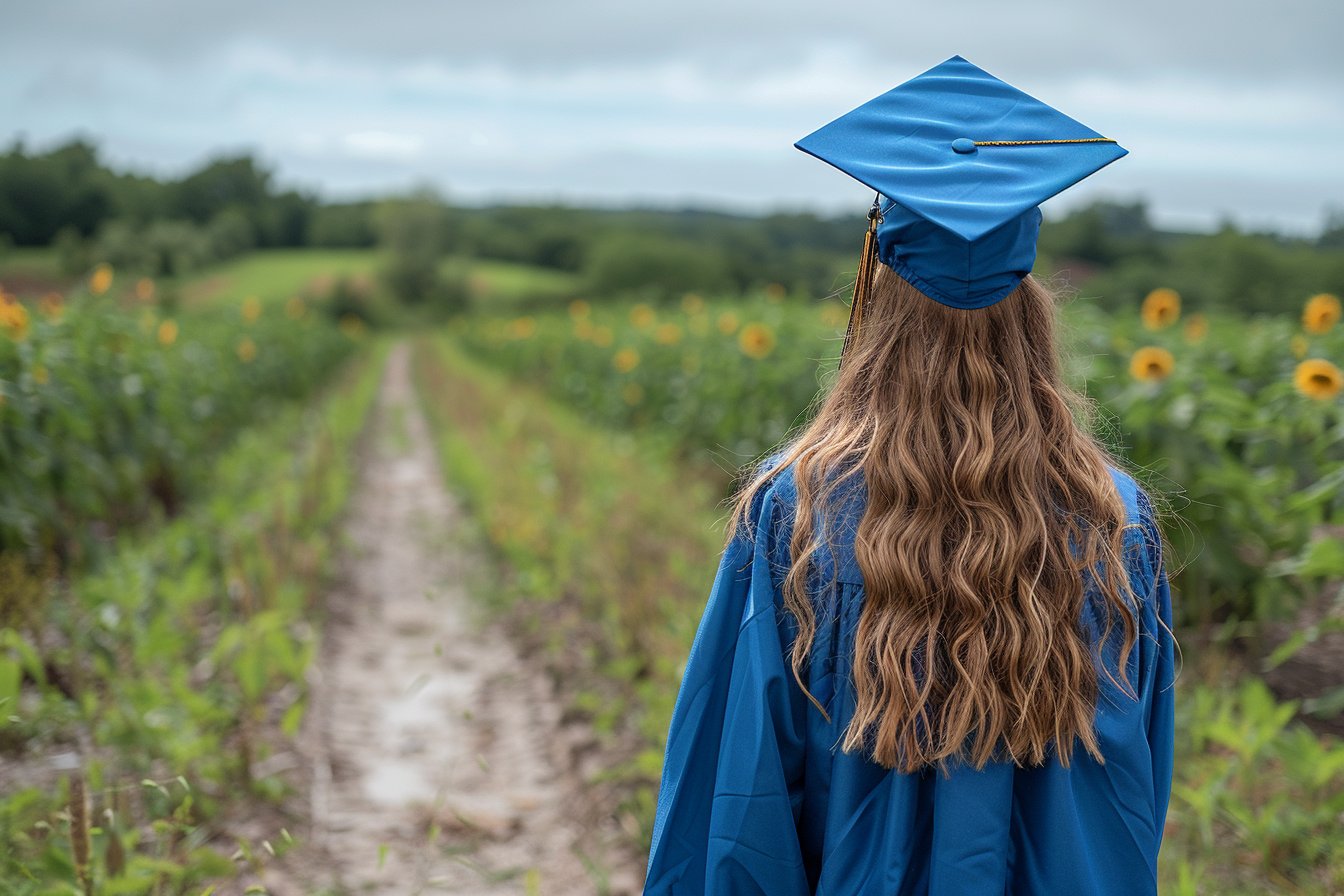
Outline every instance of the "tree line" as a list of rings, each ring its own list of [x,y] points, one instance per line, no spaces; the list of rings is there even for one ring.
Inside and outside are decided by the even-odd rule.
[[[258,248],[297,247],[354,248],[382,246],[391,252],[385,278],[390,290],[409,299],[455,301],[456,291],[441,278],[441,259],[452,256],[500,260],[575,273],[594,297],[638,294],[653,301],[690,291],[737,292],[777,283],[791,293],[817,298],[848,289],[865,225],[863,214],[825,216],[804,212],[752,216],[697,209],[598,209],[556,205],[463,207],[427,191],[356,202],[326,202],[316,194],[279,187],[272,171],[249,154],[216,157],[178,179],[115,171],[100,160],[96,145],[79,138],[44,152],[30,152],[18,141],[0,156],[0,246],[55,246],[61,265],[73,274],[101,261],[154,276],[174,276]],[[1175,287],[1194,304],[1264,312],[1296,307],[1304,295],[1323,291],[1344,292],[1344,210],[1333,213],[1315,239],[1242,231],[1229,223],[1214,234],[1172,233],[1153,226],[1144,203],[1099,202],[1043,226],[1037,272],[1060,276],[1104,304],[1130,305],[1156,285]]]

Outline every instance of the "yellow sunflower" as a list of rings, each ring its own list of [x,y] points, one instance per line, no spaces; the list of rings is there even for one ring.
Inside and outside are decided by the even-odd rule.
[[[787,293],[786,287],[778,282],[767,284],[765,291],[765,295],[770,301],[777,302],[782,301],[785,297]]]
[[[142,277],[136,282],[135,292],[137,299],[143,302],[149,302],[154,298],[155,292],[155,284],[153,280],[146,277]]]
[[[682,331],[680,327],[672,323],[662,323],[655,330],[654,337],[657,342],[664,345],[675,345],[682,339]]]
[[[177,338],[179,331],[178,325],[172,320],[164,320],[159,325],[157,329],[157,339],[160,344],[164,346],[168,346],[173,344]]]
[[[253,323],[260,317],[262,310],[261,302],[257,296],[249,296],[242,301],[241,312],[244,319],[249,323]]]
[[[26,306],[7,296],[0,303],[0,324],[14,341],[22,341],[28,335],[30,318]]]
[[[634,349],[626,346],[615,353],[612,362],[616,370],[621,373],[627,373],[634,369],[639,363],[640,359],[638,352]]]
[[[738,344],[743,353],[751,358],[759,360],[770,354],[775,344],[774,335],[768,327],[759,323],[751,323],[744,327],[738,337]]]
[[[254,360],[257,354],[257,347],[253,340],[248,337],[244,337],[238,344],[236,351],[239,358],[245,363],[249,363]]]
[[[108,291],[113,281],[113,270],[110,264],[103,263],[96,266],[90,278],[89,287],[91,292],[95,295],[100,295]]]
[[[645,304],[636,304],[631,310],[630,315],[630,322],[636,327],[642,329],[646,328],[652,324],[656,320],[656,315],[652,308]]]
[[[1180,296],[1175,290],[1163,287],[1152,290],[1142,303],[1141,316],[1145,327],[1151,330],[1163,329],[1173,323],[1180,317]]]
[[[49,292],[42,297],[39,301],[39,306],[45,316],[54,322],[60,320],[62,316],[64,308],[63,298],[59,292]]]
[[[577,320],[588,317],[590,311],[590,307],[589,303],[581,299],[575,299],[568,305],[568,310],[571,317]]]
[[[731,335],[737,331],[739,324],[737,316],[733,313],[729,311],[725,311],[717,318],[717,326],[720,332],[725,335]]]
[[[1294,374],[1294,384],[1298,391],[1311,398],[1321,400],[1332,398],[1339,394],[1344,385],[1344,373],[1330,361],[1318,358],[1306,359],[1298,364]]]
[[[535,332],[536,327],[535,320],[529,316],[525,316],[511,320],[508,326],[508,332],[511,337],[515,339],[526,339],[531,337]]]
[[[1131,375],[1137,380],[1154,382],[1163,380],[1173,372],[1175,364],[1175,359],[1171,352],[1164,348],[1153,346],[1146,346],[1138,349],[1131,357],[1130,366]]]
[[[1193,314],[1188,317],[1184,327],[1184,334],[1187,341],[1193,344],[1197,344],[1203,340],[1207,334],[1208,330],[1208,322],[1206,317],[1202,314]]]
[[[686,293],[682,299],[682,308],[688,314],[698,314],[704,310],[705,303],[702,297],[695,293]]]
[[[1322,334],[1329,331],[1341,318],[1341,303],[1338,297],[1327,293],[1323,293],[1312,296],[1306,303],[1302,315],[1302,322],[1304,329],[1313,334]]]

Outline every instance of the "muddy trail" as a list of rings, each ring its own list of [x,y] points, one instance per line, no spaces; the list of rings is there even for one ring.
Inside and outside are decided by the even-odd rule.
[[[583,783],[567,761],[559,703],[545,674],[520,655],[506,634],[479,614],[467,587],[484,564],[463,532],[463,511],[446,489],[409,372],[409,347],[403,342],[391,351],[365,444],[348,514],[340,587],[328,599],[323,645],[313,676],[313,701],[303,733],[309,826],[300,836],[300,846],[269,867],[263,883],[274,896],[315,893],[384,894],[618,894],[638,891],[635,869],[607,867],[607,858],[586,854],[575,808],[585,802]]]

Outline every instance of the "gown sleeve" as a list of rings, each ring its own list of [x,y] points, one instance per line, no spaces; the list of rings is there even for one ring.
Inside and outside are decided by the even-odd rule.
[[[806,700],[795,681],[786,656],[793,632],[790,614],[783,613],[780,586],[787,564],[788,539],[783,535],[784,513],[773,487],[764,487],[753,504],[750,532],[741,527],[725,550],[689,655],[670,724],[644,891],[645,896],[733,896],[810,894],[796,825],[802,798]]]

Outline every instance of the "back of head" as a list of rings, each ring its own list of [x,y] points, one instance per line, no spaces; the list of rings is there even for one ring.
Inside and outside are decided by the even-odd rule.
[[[849,477],[862,476],[867,497],[854,548],[865,586],[852,674],[857,706],[842,746],[905,772],[959,758],[978,767],[994,758],[1041,765],[1053,747],[1066,764],[1076,738],[1097,760],[1102,760],[1092,725],[1099,687],[1094,648],[1081,621],[1086,600],[1099,600],[1124,629],[1119,671],[1135,641],[1136,623],[1122,557],[1126,507],[1108,471],[1113,460],[1087,431],[1087,403],[1061,380],[1055,340],[1055,299],[1029,275],[1000,302],[970,311],[933,301],[884,264],[878,266],[859,332],[846,350],[840,372],[806,429],[788,445],[776,470],[791,466],[798,496],[784,600],[800,625],[791,660],[800,683],[815,629],[814,609],[806,589],[809,561],[826,533],[831,494]],[[767,471],[738,494],[739,513],[772,475]]]

